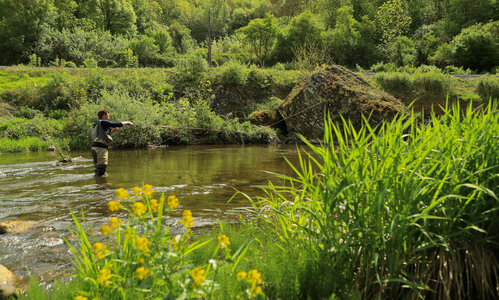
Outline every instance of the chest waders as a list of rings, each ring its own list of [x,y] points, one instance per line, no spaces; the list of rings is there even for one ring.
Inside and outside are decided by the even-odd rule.
[[[94,162],[95,170],[95,177],[105,176],[106,171],[108,162],[108,145],[112,142],[111,133],[111,127],[106,130],[102,129],[101,120],[98,120],[93,126],[91,137],[92,139],[92,145],[91,150]]]

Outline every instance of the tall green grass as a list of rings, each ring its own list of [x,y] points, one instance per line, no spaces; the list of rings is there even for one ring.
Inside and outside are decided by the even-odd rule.
[[[478,297],[484,299],[496,296],[499,270],[498,257],[499,239],[497,231],[499,223],[498,195],[499,175],[499,116],[496,103],[490,103],[487,107],[476,111],[470,107],[462,113],[460,107],[445,108],[441,119],[434,116],[429,124],[419,124],[417,115],[398,117],[375,128],[371,128],[366,121],[362,128],[357,130],[346,120],[341,128],[329,120],[325,130],[324,142],[320,147],[307,143],[311,150],[301,152],[299,165],[295,167],[295,176],[278,176],[287,181],[287,185],[266,187],[267,197],[257,198],[253,205],[262,212],[260,220],[264,222],[263,228],[273,230],[282,249],[306,248],[311,257],[299,278],[300,297],[317,299],[335,295],[344,299],[360,294],[365,298],[399,299],[431,297],[449,299],[458,299]]]
[[[38,151],[47,149],[47,147],[52,145],[51,142],[43,140],[39,137],[23,137],[25,138],[16,139],[4,138],[0,138],[0,152],[15,152],[34,151]]]

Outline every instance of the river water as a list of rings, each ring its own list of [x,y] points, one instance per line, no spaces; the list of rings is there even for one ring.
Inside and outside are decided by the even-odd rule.
[[[221,220],[230,221],[252,216],[250,202],[243,197],[236,197],[227,204],[236,189],[251,196],[264,195],[258,185],[266,185],[269,179],[276,183],[280,182],[266,171],[291,175],[291,169],[285,161],[284,156],[294,163],[297,159],[296,146],[274,145],[218,145],[213,146],[182,146],[143,150],[110,150],[108,176],[103,180],[96,181],[93,177],[93,163],[89,152],[72,152],[71,157],[83,156],[80,161],[57,165],[58,155],[52,152],[0,154],[0,222],[15,221],[22,225],[26,232],[0,235],[0,262],[21,277],[36,276],[46,285],[54,279],[63,277],[71,271],[71,253],[62,238],[70,238],[68,227],[73,225],[70,212],[84,212],[88,224],[96,229],[109,220],[110,213],[107,208],[108,201],[115,199],[115,190],[121,187],[129,190],[144,183],[152,185],[157,197],[163,192],[167,195],[177,195],[180,204],[173,214],[174,219],[180,219],[183,209],[191,209],[194,219],[193,231],[207,229]]]

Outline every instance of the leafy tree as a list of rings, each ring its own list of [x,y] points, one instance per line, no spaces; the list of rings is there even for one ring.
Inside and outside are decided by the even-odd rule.
[[[482,25],[475,25],[464,29],[450,42],[450,47],[454,64],[466,68],[482,71],[491,69],[499,63],[499,45],[490,32],[485,30]]]
[[[349,6],[345,6],[338,10],[338,16],[336,24],[330,35],[326,40],[327,45],[326,48],[331,49],[331,53],[335,61],[340,64],[350,66],[361,65],[368,66],[374,63],[377,59],[377,52],[375,40],[375,24],[365,15],[359,23],[353,16],[353,7]]]
[[[485,23],[491,20],[497,20],[499,16],[499,2],[496,0],[448,0],[446,3],[446,8],[445,21],[447,33],[451,37],[459,33],[462,29],[478,23]]]
[[[28,56],[33,53],[33,49],[40,36],[45,29],[54,24],[55,18],[55,9],[50,0],[0,0],[0,63],[3,65],[13,64],[28,60]]]
[[[139,39],[132,39],[129,43],[129,47],[137,57],[140,66],[155,66],[162,65],[166,63],[163,58],[160,52],[160,48],[155,44],[154,38],[144,35]]]
[[[137,29],[139,33],[143,33],[147,30],[156,28],[160,19],[162,11],[160,5],[156,1],[152,0],[132,0],[132,6],[136,16],[136,23]]]
[[[54,5],[56,9],[56,16],[55,25],[58,30],[69,29],[74,27],[77,23],[76,16],[75,17],[76,10],[78,6],[74,0],[54,0]]]
[[[77,13],[80,17],[89,19],[93,21],[97,29],[106,30],[110,31],[113,34],[118,34],[127,36],[131,36],[135,34],[137,30],[136,23],[136,15],[132,5],[128,0],[80,0]]]
[[[208,39],[208,29],[209,25],[208,21],[209,11],[211,8],[211,37],[214,39],[225,35],[227,31],[229,22],[229,12],[227,2],[227,0],[210,0],[199,2],[199,6],[192,10],[192,14],[186,19],[186,24],[191,31],[191,35],[195,40],[200,42]]]
[[[417,65],[425,64],[429,64],[429,58],[434,55],[440,43],[440,41],[435,35],[433,30],[433,26],[429,25],[424,25],[419,28],[413,36],[413,41],[415,41],[416,57],[415,61]]]
[[[275,43],[276,39],[279,29],[276,18],[272,15],[268,14],[264,19],[260,18],[254,19],[246,26],[238,30],[240,32],[243,34],[245,39],[249,44],[252,50],[255,55],[261,66],[263,66],[265,62],[272,50]]]
[[[76,28],[72,30],[63,29],[62,32],[53,28],[44,31],[34,49],[34,52],[41,57],[43,62],[46,63],[59,59],[63,59],[67,61],[71,61],[79,65],[83,65],[84,61],[91,58],[95,60],[99,66],[111,66],[115,64],[117,54],[126,49],[126,41],[123,37],[117,36],[113,36],[109,31],[86,31],[80,28]]]
[[[278,61],[283,62],[288,62],[292,60],[293,56],[293,50],[298,47],[308,47],[309,45],[313,45],[319,47],[323,46],[321,35],[325,30],[318,16],[307,11],[295,17],[291,20],[290,24],[284,33],[278,35],[276,50],[274,54]]]
[[[414,62],[416,54],[416,50],[413,41],[409,38],[405,36],[399,36],[390,46],[388,50],[390,61],[398,66],[412,65]]]
[[[408,30],[411,23],[411,17],[407,13],[403,6],[402,0],[388,0],[378,10],[376,19],[378,27],[381,33],[383,42],[386,48],[389,48],[392,43],[400,36],[405,34]]]
[[[332,31],[331,44],[332,54],[336,62],[343,65],[355,65],[357,58],[356,54],[358,49],[360,37],[359,26],[359,22],[353,18],[353,8],[350,6],[344,6],[338,10],[338,17],[336,21],[336,25]]]

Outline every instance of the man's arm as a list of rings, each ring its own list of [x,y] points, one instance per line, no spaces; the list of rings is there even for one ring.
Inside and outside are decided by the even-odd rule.
[[[127,126],[134,126],[134,124],[132,122],[128,121],[122,121],[124,122],[119,122],[123,125],[116,127],[114,127],[111,132],[111,134],[112,134],[117,131],[118,131],[118,127]]]

